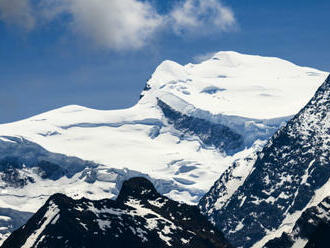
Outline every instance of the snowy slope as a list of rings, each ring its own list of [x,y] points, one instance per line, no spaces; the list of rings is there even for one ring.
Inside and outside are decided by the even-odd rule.
[[[74,198],[85,196],[95,200],[106,197],[115,197],[118,193],[118,188],[123,179],[133,176],[144,175],[154,182],[159,192],[174,199],[195,205],[209,189],[217,178],[236,160],[253,154],[261,142],[258,140],[266,140],[306,103],[326,77],[326,73],[310,68],[297,66],[281,59],[247,55],[231,52],[219,52],[211,59],[196,65],[190,64],[183,66],[171,61],[165,61],[156,70],[146,85],[139,102],[134,106],[128,109],[103,111],[72,105],[51,111],[17,122],[0,125],[0,134],[3,145],[0,149],[2,155],[9,151],[11,155],[18,155],[8,148],[12,142],[25,146],[12,137],[17,137],[36,145],[32,155],[39,154],[40,147],[52,153],[74,156],[87,161],[92,161],[96,166],[75,168],[77,164],[72,164],[72,174],[64,174],[59,178],[44,178],[33,170],[33,162],[30,168],[19,168],[18,173],[34,180],[18,188],[1,180],[0,201],[2,207],[23,211],[34,212],[44,203],[47,197],[57,192],[62,192]],[[61,160],[49,160],[61,168]]]
[[[292,63],[278,58],[249,55],[245,55],[235,52],[220,52],[215,54],[212,58],[199,64],[188,64],[183,66],[171,61],[164,61],[156,70],[147,85],[148,92],[143,92],[144,99],[139,103],[147,103],[153,100],[155,95],[162,97],[165,91],[175,95],[199,109],[206,110],[213,114],[233,115],[250,118],[259,119],[269,119],[279,117],[294,115],[302,108],[313,95],[316,90],[326,77],[326,73],[307,67],[300,67]]]
[[[2,248],[44,248],[63,247],[80,248],[107,247],[164,248],[168,247],[207,248],[228,248],[233,247],[224,239],[222,234],[201,215],[197,207],[179,203],[160,195],[149,181],[143,178],[132,178],[124,183],[116,201],[107,199],[96,201],[92,201],[85,198],[74,200],[62,194],[56,194],[50,197],[44,206],[22,227],[13,233],[3,244]]]
[[[251,146],[257,138],[265,140],[271,136],[288,116],[295,114],[305,104],[325,78],[326,74],[311,68],[299,67],[281,59],[246,55],[233,52],[220,52],[211,59],[200,64],[182,66],[174,62],[166,61],[159,66],[147,84],[150,90],[144,91],[142,99],[132,108],[121,110],[101,111],[78,106],[69,106],[58,109],[21,121],[0,126],[0,135],[11,136],[21,136],[40,145],[49,151],[73,156],[103,164],[108,168],[127,168],[146,173],[153,177],[171,179],[175,177],[198,189],[207,190],[220,173],[233,161],[213,148],[224,141],[208,142],[202,139],[208,134],[194,130],[188,132],[173,128],[172,121],[164,116],[164,110],[158,106],[157,99],[161,100],[184,116],[206,121],[202,125],[220,125],[231,128],[231,132],[239,137],[238,143],[228,153],[243,150],[245,146]],[[227,90],[212,92],[204,90],[213,86]],[[183,166],[187,166],[191,173],[182,173],[178,170]],[[190,202],[198,200],[189,198]],[[226,148],[220,151],[226,152]]]
[[[330,186],[330,75],[305,107],[270,139],[258,155],[249,159],[252,163],[245,161],[229,168],[214,185],[200,203],[201,209],[225,234],[228,239],[237,247],[249,247],[260,248],[269,240],[280,236],[284,232],[290,232],[300,215],[307,209],[320,203],[325,197],[329,196]],[[247,169],[246,173],[242,173],[243,169]],[[235,190],[233,193],[232,184]]]

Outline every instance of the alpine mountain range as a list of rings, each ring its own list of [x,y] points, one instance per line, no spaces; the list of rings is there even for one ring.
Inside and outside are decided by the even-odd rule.
[[[217,248],[233,247],[252,248],[297,247],[326,247],[329,243],[330,223],[330,162],[330,77],[328,73],[307,67],[301,67],[279,58],[240,54],[236,52],[220,52],[198,64],[181,65],[172,61],[165,61],[159,65],[146,84],[136,105],[127,109],[102,111],[75,105],[66,106],[20,121],[0,125],[0,236],[2,247],[18,248],[47,247],[132,247],[184,247]]]

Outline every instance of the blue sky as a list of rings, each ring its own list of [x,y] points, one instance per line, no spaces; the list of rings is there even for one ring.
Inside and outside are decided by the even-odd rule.
[[[281,57],[297,64],[330,71],[329,48],[330,33],[329,22],[330,1],[326,0],[269,0],[265,1],[253,0],[218,1],[214,0],[153,0],[149,1],[125,0],[48,0],[46,5],[44,0],[0,0],[0,123],[14,121],[69,104],[76,104],[99,109],[114,109],[128,107],[135,104],[144,85],[158,64],[165,59],[170,59],[183,64],[193,61],[205,54],[223,50],[232,50],[244,53]]]

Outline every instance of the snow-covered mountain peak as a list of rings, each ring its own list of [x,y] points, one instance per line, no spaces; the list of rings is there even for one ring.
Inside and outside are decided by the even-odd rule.
[[[119,110],[96,110],[74,105],[59,108],[18,122],[0,125],[0,136],[21,136],[40,145],[49,151],[78,157],[85,160],[94,161],[107,167],[122,169],[126,168],[146,173],[153,177],[172,180],[175,174],[175,181],[189,190],[195,187],[194,191],[199,196],[208,189],[221,172],[229,165],[234,157],[225,159],[222,153],[233,154],[246,148],[251,148],[255,140],[267,140],[285,120],[289,119],[288,115],[295,114],[314,93],[316,89],[326,77],[325,73],[314,69],[299,67],[279,59],[240,54],[235,52],[219,52],[210,59],[198,64],[181,65],[171,61],[164,61],[156,70],[147,84],[141,100],[131,108]],[[196,202],[198,198],[193,197],[188,200]],[[186,166],[188,171],[179,169]],[[268,120],[278,116],[282,118]]]
[[[160,78],[166,76],[170,79],[176,79],[179,77],[186,76],[186,72],[183,66],[176,62],[169,60],[165,60],[157,67],[152,77],[154,78],[152,79],[157,79],[166,80],[166,78]]]
[[[248,157],[253,160],[264,141],[270,137],[289,119],[288,115],[295,114],[310,97],[325,78],[325,73],[314,69],[299,67],[279,59],[245,55],[233,52],[220,52],[210,59],[198,64],[181,65],[171,61],[165,61],[156,70],[147,84],[139,102],[131,108],[118,110],[98,110],[72,105],[46,112],[18,122],[0,125],[0,154],[5,154],[2,161],[4,165],[2,185],[7,192],[0,196],[0,205],[22,211],[33,212],[44,203],[46,197],[59,191],[73,197],[87,196],[95,200],[109,196],[114,197],[118,195],[118,187],[123,180],[135,176],[143,176],[148,178],[154,183],[157,190],[170,198],[195,205],[209,189],[214,181],[235,161],[249,168],[253,163],[243,159]],[[248,176],[237,168],[233,176],[238,174],[244,177]],[[67,156],[82,159],[79,163]],[[22,137],[24,142],[19,142],[16,137]]]
[[[233,51],[221,51],[216,53],[210,58],[211,59],[201,62],[207,62],[205,63],[212,61],[214,64],[214,62],[224,67],[237,67],[241,65],[246,64],[250,60],[255,62],[257,58],[257,56],[253,55],[249,55],[243,54]]]
[[[153,106],[157,97],[161,97],[165,92],[177,96],[198,109],[204,110],[214,114],[234,115],[256,119],[269,119],[279,117],[294,115],[302,108],[313,95],[316,90],[326,78],[327,73],[307,67],[301,67],[285,60],[273,57],[265,57],[253,55],[247,55],[231,51],[216,53],[213,57],[198,64],[193,64],[181,65],[175,62],[169,61],[164,61],[155,71],[151,78],[147,83],[145,90],[142,94],[141,104],[151,103]]]

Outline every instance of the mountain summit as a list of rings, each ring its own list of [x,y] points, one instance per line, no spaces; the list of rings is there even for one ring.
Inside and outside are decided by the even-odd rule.
[[[167,99],[167,95],[174,96],[188,103],[198,109],[207,111],[214,115],[218,114],[231,115],[254,119],[271,119],[286,116],[295,115],[308,101],[326,77],[326,73],[311,68],[298,66],[288,61],[273,57],[267,57],[241,54],[237,52],[227,51],[223,51],[215,54],[209,59],[198,64],[193,64],[181,65],[172,61],[165,61],[158,66],[151,78],[147,83],[146,90],[142,94],[142,98],[140,103],[148,103],[153,101],[157,97]],[[190,108],[185,110],[189,112]]]
[[[22,227],[13,233],[4,243],[2,248],[17,248],[22,247],[26,248],[61,247],[79,248],[84,247],[88,248],[97,247],[119,247],[152,248],[156,247],[163,248],[167,247],[232,248],[224,238],[222,234],[209,223],[199,212],[197,207],[178,203],[158,194],[151,182],[143,178],[133,178],[124,182],[117,200],[106,200],[93,201],[86,199],[74,200],[62,194],[56,194],[50,197],[44,206]]]
[[[286,121],[303,107],[326,77],[326,73],[312,68],[298,66],[278,58],[242,54],[235,52],[220,52],[202,63],[182,65],[172,61],[165,61],[159,65],[147,83],[141,99],[136,105],[128,109],[103,111],[72,105],[53,110],[21,121],[0,125],[0,136],[22,137],[41,146],[51,152],[73,156],[101,164],[104,171],[110,168],[135,170],[147,174],[152,178],[170,181],[178,185],[179,190],[170,190],[167,195],[195,204],[224,170],[237,158],[245,155],[238,153],[259,144],[254,144],[258,140],[267,140]],[[82,196],[86,192],[78,192]]]

